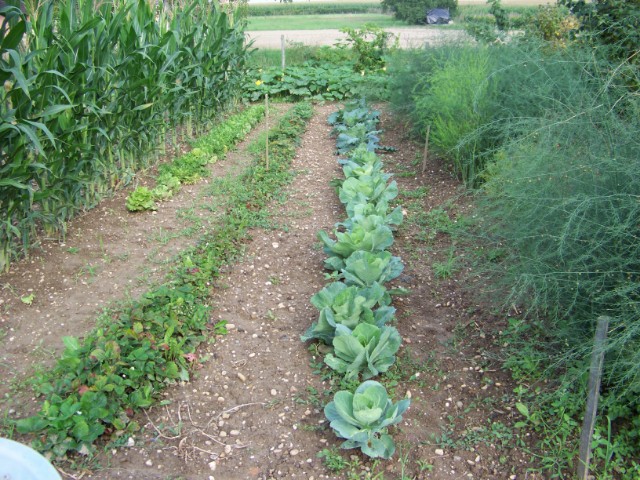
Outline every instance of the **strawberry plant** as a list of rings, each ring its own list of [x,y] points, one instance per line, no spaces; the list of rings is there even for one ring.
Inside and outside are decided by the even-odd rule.
[[[103,435],[118,438],[140,429],[134,418],[136,411],[151,405],[165,387],[179,380],[189,381],[192,363],[197,357],[196,347],[208,337],[226,332],[225,322],[211,323],[211,309],[208,305],[212,279],[219,275],[221,268],[240,254],[240,245],[255,222],[255,208],[263,209],[288,179],[287,168],[295,153],[294,144],[313,112],[309,104],[298,104],[283,118],[271,134],[280,138],[271,150],[271,167],[267,170],[258,154],[253,166],[238,179],[242,186],[231,200],[219,228],[201,238],[198,244],[184,253],[176,262],[176,266],[165,283],[103,318],[96,329],[81,340],[69,337],[64,340],[66,349],[54,368],[37,379],[37,393],[45,398],[39,412],[34,416],[18,420],[16,426],[18,432],[35,434],[33,447],[57,459],[76,453],[88,454],[94,451],[96,440]],[[252,211],[247,206],[250,199]]]

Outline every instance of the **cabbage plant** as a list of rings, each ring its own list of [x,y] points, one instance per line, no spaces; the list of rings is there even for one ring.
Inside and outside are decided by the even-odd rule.
[[[364,203],[360,202],[346,203],[346,208],[349,218],[343,222],[336,224],[336,228],[342,226],[348,230],[352,229],[354,224],[362,222],[361,218],[373,215],[379,216],[384,218],[384,223],[393,229],[401,224],[403,220],[403,214],[401,206],[398,206],[389,213],[389,203],[385,200],[380,200],[377,202],[368,202]]]
[[[395,445],[392,438],[387,432],[387,428],[398,423],[402,420],[402,415],[410,405],[410,399],[404,399],[394,404],[388,396],[386,389],[376,381],[369,380],[362,383],[354,393],[347,391],[340,391],[335,394],[333,401],[326,405],[324,411],[332,429],[338,437],[346,439],[341,445],[342,449],[360,448],[362,453],[370,457],[380,457],[388,460],[395,451]]]
[[[340,272],[347,284],[365,287],[373,285],[374,283],[383,284],[398,277],[402,273],[404,266],[399,257],[393,256],[387,251],[373,253],[364,251],[357,251],[345,260],[345,268]]]
[[[385,218],[373,215],[358,218],[358,222],[353,222],[350,231],[342,232],[335,231],[336,241],[332,240],[325,231],[318,232],[318,238],[324,245],[323,249],[329,256],[325,263],[325,267],[330,270],[338,271],[345,267],[344,260],[356,251],[360,250],[372,252],[378,252],[383,251],[393,244],[394,239],[392,230],[385,224]]]
[[[367,323],[361,323],[356,326],[350,334],[340,330],[336,331],[336,335],[333,340],[334,353],[328,353],[325,357],[325,363],[331,368],[339,373],[345,374],[346,379],[356,378],[360,372],[365,380],[387,371],[390,366],[395,362],[395,356],[400,346],[402,339],[396,328],[389,326],[378,327]]]
[[[365,289],[355,286],[348,286],[341,282],[334,282],[323,289],[311,298],[312,304],[320,310],[318,321],[313,323],[301,337],[302,341],[318,339],[329,345],[333,342],[337,330],[347,335],[361,323],[368,323],[380,327],[392,320],[396,308],[389,306],[390,297],[384,287],[375,283]]]
[[[339,190],[339,199],[343,204],[347,204],[356,202],[360,203],[375,202],[380,200],[389,201],[394,199],[398,194],[397,182],[393,181],[387,185],[385,176],[381,175],[374,175],[370,176],[364,175],[359,177],[350,177],[345,180]]]

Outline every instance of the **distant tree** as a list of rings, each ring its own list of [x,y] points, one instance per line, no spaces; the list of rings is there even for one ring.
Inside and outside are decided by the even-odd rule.
[[[405,21],[412,24],[421,24],[426,22],[426,12],[433,8],[449,8],[452,17],[456,14],[458,6],[458,0],[382,0],[382,6],[385,11],[391,11],[397,19]]]

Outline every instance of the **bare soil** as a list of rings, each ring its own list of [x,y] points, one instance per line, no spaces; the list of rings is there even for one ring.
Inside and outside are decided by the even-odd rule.
[[[340,451],[349,464],[340,472],[330,471],[317,454],[340,444],[328,427],[321,409],[328,401],[329,378],[314,372],[323,358],[298,338],[318,316],[308,299],[324,286],[323,255],[315,236],[346,216],[329,181],[340,175],[326,118],[337,105],[317,106],[292,167],[297,174],[287,189],[286,201],[272,205],[273,229],[252,230],[243,258],[220,279],[212,299],[214,318],[228,320],[229,334],[212,338],[197,352],[202,365],[190,383],[175,384],[164,392],[162,402],[136,416],[143,429],[134,438],[104,447],[97,457],[75,471],[60,470],[64,478],[109,479],[305,479],[374,478],[457,479],[535,479],[526,472],[528,459],[509,432],[515,413],[510,395],[515,386],[490,358],[501,324],[465,291],[460,271],[445,279],[435,278],[432,263],[445,261],[452,240],[441,232],[425,243],[412,220],[417,211],[409,209],[406,224],[399,230],[392,251],[405,261],[405,271],[396,283],[411,290],[410,296],[396,298],[397,326],[404,340],[395,369],[390,372],[388,385],[396,400],[409,394],[413,402],[402,423],[392,431],[399,449],[392,460],[377,463],[354,451]],[[91,329],[100,310],[116,301],[137,296],[162,277],[174,254],[197,237],[197,232],[212,224],[216,214],[203,207],[208,182],[186,188],[171,202],[163,203],[157,213],[129,214],[124,207],[124,190],[75,221],[64,244],[43,240],[41,253],[13,266],[11,273],[0,276],[2,286],[0,311],[1,345],[0,412],[11,420],[35,412],[39,405],[24,380],[36,369],[50,367],[61,350],[63,335],[81,336]],[[421,174],[421,148],[406,137],[406,129],[387,114],[382,115],[383,143],[399,149],[383,157],[387,171],[395,174],[405,201],[419,202],[425,212],[445,205],[453,221],[468,210],[470,201],[438,159],[430,158]],[[214,176],[235,175],[249,162],[244,143],[211,170]],[[33,303],[27,306],[19,298],[33,293]],[[420,188],[426,189],[426,195],[411,195]]]

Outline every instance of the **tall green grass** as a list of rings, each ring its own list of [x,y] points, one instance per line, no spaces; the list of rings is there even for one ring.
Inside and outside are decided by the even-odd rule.
[[[184,124],[187,135],[214,118],[221,107],[229,102],[237,92],[246,55],[242,29],[214,3],[192,0],[174,13],[152,9],[146,1],[99,2],[92,0],[47,0],[25,15],[13,6],[3,12],[12,28],[0,38],[0,79],[4,85],[0,102],[0,270],[6,269],[14,259],[27,253],[37,232],[43,229],[47,236],[64,237],[67,223],[78,211],[90,208],[117,185],[128,182],[136,170],[151,162],[168,135],[175,141],[176,127]]]

